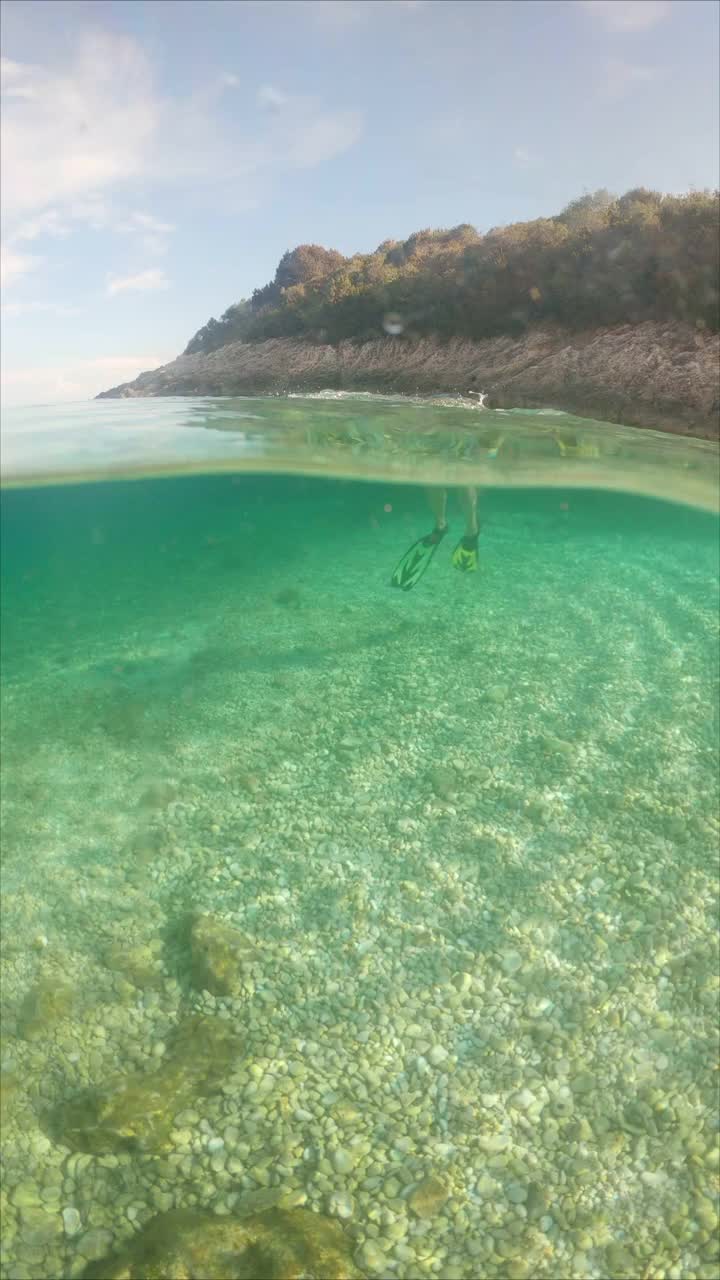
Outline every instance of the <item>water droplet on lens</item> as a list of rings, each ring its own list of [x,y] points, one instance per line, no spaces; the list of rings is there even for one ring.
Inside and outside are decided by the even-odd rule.
[[[383,327],[386,333],[392,336],[396,336],[402,333],[404,329],[404,321],[400,314],[391,312],[386,314],[383,319]]]

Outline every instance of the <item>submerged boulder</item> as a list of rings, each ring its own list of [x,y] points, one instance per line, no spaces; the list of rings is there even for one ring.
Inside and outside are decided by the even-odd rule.
[[[72,1014],[76,1003],[73,988],[50,973],[39,979],[26,995],[20,1010],[19,1021],[19,1034],[28,1041],[45,1038],[54,1028],[57,1023]]]
[[[191,932],[191,959],[193,984],[200,990],[205,989],[216,995],[227,996],[239,995],[243,992],[249,969],[256,957],[256,947],[243,933],[211,914],[201,913],[193,922]]]
[[[275,1209],[245,1217],[241,1212],[221,1217],[206,1212],[178,1209],[154,1217],[120,1254],[91,1263],[84,1273],[85,1280],[197,1280],[211,1277],[215,1280],[362,1280],[362,1274],[352,1261],[349,1241],[339,1223],[303,1209]]]
[[[157,1070],[117,1078],[101,1088],[85,1091],[60,1107],[54,1118],[54,1136],[65,1145],[77,1150],[99,1155],[122,1151],[159,1152],[167,1147],[174,1116],[191,1106],[197,1098],[213,1092],[240,1054],[240,1042],[228,1023],[213,1018],[193,1016],[179,1026],[162,1063]]]
[[[165,976],[160,957],[161,944],[152,943],[127,946],[123,941],[117,941],[108,948],[104,957],[106,966],[113,972],[123,975],[135,986],[143,990],[155,990],[161,987]]]
[[[445,1183],[435,1176],[428,1176],[421,1181],[410,1194],[408,1201],[410,1208],[421,1218],[429,1218],[434,1216],[442,1210],[449,1196],[449,1192]]]

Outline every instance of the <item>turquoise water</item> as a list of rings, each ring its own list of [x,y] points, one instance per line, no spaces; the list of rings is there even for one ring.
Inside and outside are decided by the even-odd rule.
[[[465,405],[349,400],[243,402],[254,434],[238,437],[233,406],[124,402],[60,419],[26,410],[9,424],[2,511],[3,1279],[168,1275],[143,1256],[145,1223],[174,1210],[210,1211],[227,1224],[253,1208],[295,1206],[336,1223],[349,1261],[308,1267],[308,1274],[379,1277],[714,1277],[717,1273],[718,520],[716,448],[549,415],[482,415]],[[479,572],[458,574],[450,557],[464,525],[455,493],[449,503],[450,533],[414,591],[393,591],[389,575],[407,546],[433,527],[422,484],[450,478],[481,483]],[[227,1262],[176,1274],[251,1276]],[[106,1260],[135,1240],[138,1254],[129,1272]],[[148,476],[176,465],[214,474]],[[61,470],[87,482],[45,483]]]

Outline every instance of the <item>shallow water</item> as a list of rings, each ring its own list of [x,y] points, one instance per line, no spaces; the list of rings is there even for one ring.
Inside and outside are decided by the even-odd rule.
[[[368,1277],[708,1277],[717,1275],[718,534],[716,449],[552,415],[488,415],[466,406],[359,400],[244,401],[255,435],[238,437],[233,404],[114,402],[50,428],[50,412],[10,424],[2,518],[3,982],[3,1280],[110,1275],[102,1261],[161,1211],[197,1208],[228,1216],[274,1199],[341,1220],[351,1254]],[[483,479],[479,573],[456,573],[450,555],[464,525],[451,494],[451,532],[413,592],[392,591],[388,578],[401,553],[433,524],[416,478]],[[169,463],[207,473],[94,482],[96,474],[168,471]],[[27,484],[29,473],[47,482],[63,471],[86,483]],[[147,1096],[153,1071],[162,1099],[150,1116]]]
[[[322,391],[314,396],[132,399],[10,409],[3,414],[3,444],[0,467],[4,485],[52,483],[163,474],[269,472],[415,483],[476,484],[485,488],[506,487],[596,488],[670,500],[718,513],[720,502],[717,443],[613,425],[552,410],[483,410],[479,399],[436,396],[429,399]]]

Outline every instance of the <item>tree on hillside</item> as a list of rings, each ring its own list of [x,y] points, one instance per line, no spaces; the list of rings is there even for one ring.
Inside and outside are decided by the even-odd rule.
[[[326,276],[342,264],[345,260],[342,254],[334,250],[329,250],[317,245],[303,244],[283,254],[275,274],[274,283],[279,289],[286,289],[294,285],[304,284],[314,278]]]
[[[446,229],[424,228],[402,241],[384,240],[373,253],[348,257],[318,245],[303,244],[283,254],[272,281],[204,327],[189,344],[187,351],[210,351],[230,341],[292,336],[335,341],[383,334],[383,316],[395,311],[404,318],[404,335],[483,337],[516,332],[531,324],[553,322],[571,329],[636,322],[642,319],[683,319],[700,327],[719,328],[720,225],[718,193],[706,191],[671,197],[639,186],[617,198],[603,188],[570,202],[557,216],[492,228],[483,236],[469,223]]]
[[[604,187],[591,193],[586,193],[572,201],[556,216],[555,220],[569,227],[586,226],[590,227],[600,225],[606,222],[608,210],[617,198]]]
[[[252,325],[252,312],[250,304],[247,300],[242,300],[230,306],[223,314],[219,321],[212,317],[204,327],[199,330],[187,346],[183,354],[208,353],[232,342],[245,340],[249,333]]]

